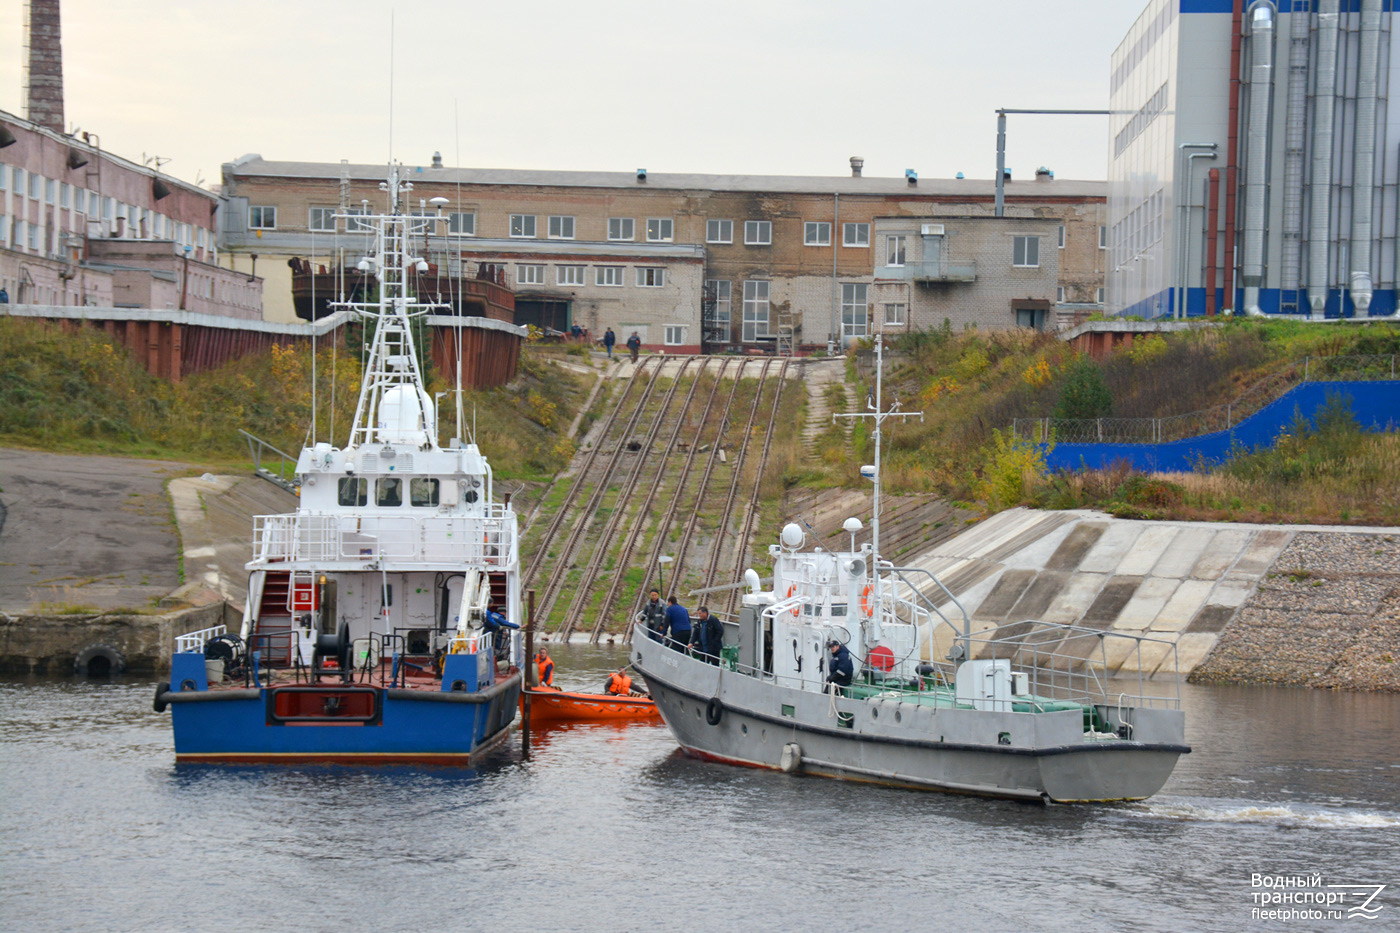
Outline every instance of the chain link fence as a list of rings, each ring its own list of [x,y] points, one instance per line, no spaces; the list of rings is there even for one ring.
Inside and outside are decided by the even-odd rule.
[[[1273,402],[1294,387],[1308,381],[1363,381],[1396,379],[1397,355],[1309,356],[1291,363],[1258,381],[1229,403],[1188,413],[1157,418],[1128,418],[1064,419],[1053,418],[1013,419],[1012,430],[1014,437],[1035,442],[1079,443],[1146,444],[1168,442],[1228,430]]]

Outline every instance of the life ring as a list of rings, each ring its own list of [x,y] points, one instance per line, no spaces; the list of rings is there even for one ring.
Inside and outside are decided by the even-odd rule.
[[[711,726],[718,726],[723,716],[724,708],[722,702],[716,697],[712,697],[709,701],[706,707],[706,721]]]
[[[791,599],[795,592],[795,584],[790,584],[786,594],[785,599]],[[794,605],[791,610],[791,614],[795,617],[799,617],[799,610],[798,606]]]
[[[75,673],[85,676],[105,676],[122,673],[126,666],[124,658],[116,648],[103,644],[95,644],[89,646],[77,655],[74,665]]]
[[[163,713],[169,704],[162,698],[163,694],[170,690],[170,686],[169,682],[162,682],[157,685],[153,702],[153,710],[157,713]]]
[[[865,616],[869,617],[873,615],[873,602],[870,598],[872,591],[872,585],[867,583],[862,592],[860,598],[860,606],[862,611]]]

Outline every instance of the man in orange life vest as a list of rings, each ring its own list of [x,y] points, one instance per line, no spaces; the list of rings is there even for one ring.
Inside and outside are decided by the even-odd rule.
[[[605,686],[605,690],[609,695],[618,696],[641,696],[645,694],[633,690],[633,682],[626,672],[625,668],[621,668],[616,672],[611,674]]]
[[[541,647],[537,653],[535,660],[539,674],[539,685],[544,688],[554,689],[553,681],[554,665],[545,648]]]

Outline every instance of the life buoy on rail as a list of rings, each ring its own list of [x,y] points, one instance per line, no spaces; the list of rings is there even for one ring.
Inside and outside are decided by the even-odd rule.
[[[788,599],[792,598],[795,592],[795,584],[790,584],[786,594],[785,599]],[[799,616],[799,608],[795,604],[791,609],[791,614],[795,617]]]
[[[871,599],[872,589],[872,584],[866,584],[860,596],[860,607],[863,614],[867,617],[873,616],[873,600]]]
[[[707,704],[706,709],[706,721],[711,726],[718,726],[723,716],[724,708],[722,702],[716,697],[712,697]]]

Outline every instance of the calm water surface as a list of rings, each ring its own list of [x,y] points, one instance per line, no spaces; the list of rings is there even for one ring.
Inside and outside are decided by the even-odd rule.
[[[101,683],[73,680],[0,680],[0,930],[434,931],[439,930],[1052,930],[1400,929],[1400,697],[1267,689],[1183,687],[1192,747],[1161,795],[1143,804],[1107,806],[1039,806],[893,790],[708,764],[681,757],[664,726],[582,726],[537,733],[531,758],[523,759],[518,735],[479,769],[175,766],[167,715],[151,712],[154,681],[127,679]],[[1270,922],[1251,919],[1251,873],[1316,872],[1327,883],[1386,883],[1376,921]],[[594,687],[625,651],[581,646],[555,650],[562,686]]]

